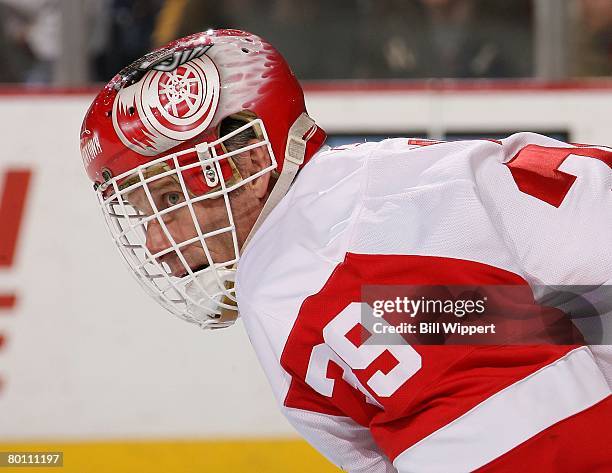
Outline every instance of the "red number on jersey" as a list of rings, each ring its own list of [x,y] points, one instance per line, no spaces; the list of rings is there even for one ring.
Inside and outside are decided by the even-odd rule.
[[[506,163],[519,189],[523,192],[556,207],[560,206],[576,179],[576,176],[560,171],[559,168],[566,158],[573,155],[600,160],[612,168],[612,152],[598,148],[588,147],[564,148],[547,147],[538,145],[530,144],[521,149],[510,161]]]
[[[343,373],[342,378],[355,388],[361,391],[371,404],[380,405],[370,393],[359,381],[352,370],[365,370],[377,360],[383,353],[388,352],[395,358],[396,365],[385,373],[377,369],[366,381],[367,386],[379,397],[390,397],[411,377],[421,369],[421,357],[410,345],[395,345],[389,346],[356,344],[349,339],[349,335],[353,330],[362,328],[360,323],[361,313],[361,303],[351,303],[323,328],[323,337],[325,342],[314,347],[311,355],[305,380],[314,390],[326,397],[332,397],[335,381],[327,376],[328,366],[332,361],[342,368]]]

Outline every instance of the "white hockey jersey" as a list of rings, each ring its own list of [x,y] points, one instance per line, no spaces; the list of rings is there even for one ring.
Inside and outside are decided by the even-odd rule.
[[[421,140],[393,139],[320,151],[302,171],[289,192],[260,228],[239,262],[236,284],[240,313],[258,357],[284,414],[301,434],[326,457],[344,470],[356,472],[466,472],[470,471],[589,472],[612,471],[609,426],[612,419],[612,399],[607,381],[587,346],[377,346],[360,344],[354,334],[360,330],[361,286],[365,284],[511,284],[612,285],[612,150],[602,147],[571,145],[532,133],[519,133],[501,141],[485,140],[434,143]]]

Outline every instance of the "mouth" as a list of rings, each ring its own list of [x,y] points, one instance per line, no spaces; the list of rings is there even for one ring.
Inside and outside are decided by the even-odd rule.
[[[192,264],[184,253],[185,262],[189,265],[189,269],[188,269],[175,253],[170,253],[157,258],[157,261],[164,266],[168,275],[180,279],[189,276],[189,270],[191,268],[191,273],[196,273],[207,269],[210,265],[206,261],[201,263],[193,262]]]
[[[185,267],[181,265],[182,266],[180,270],[176,272],[172,271],[173,276],[181,279],[189,275],[189,273]],[[210,265],[208,264],[202,264],[198,266],[196,266],[191,268],[192,273],[196,273],[203,270],[207,269]]]

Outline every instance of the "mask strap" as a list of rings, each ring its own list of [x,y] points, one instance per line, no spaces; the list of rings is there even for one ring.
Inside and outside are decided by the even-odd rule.
[[[316,125],[313,119],[309,117],[306,113],[302,113],[293,124],[289,130],[282,171],[263,208],[248,236],[243,246],[243,252],[246,247],[255,233],[270,213],[287,193],[305,159],[307,141],[313,136],[316,129]],[[310,129],[314,130],[304,140],[304,136]]]

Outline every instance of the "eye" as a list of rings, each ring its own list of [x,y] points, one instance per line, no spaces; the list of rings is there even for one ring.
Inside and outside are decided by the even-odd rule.
[[[180,203],[183,199],[183,197],[181,193],[177,192],[169,192],[165,194],[164,193],[163,199],[165,204],[169,207],[174,206]]]

